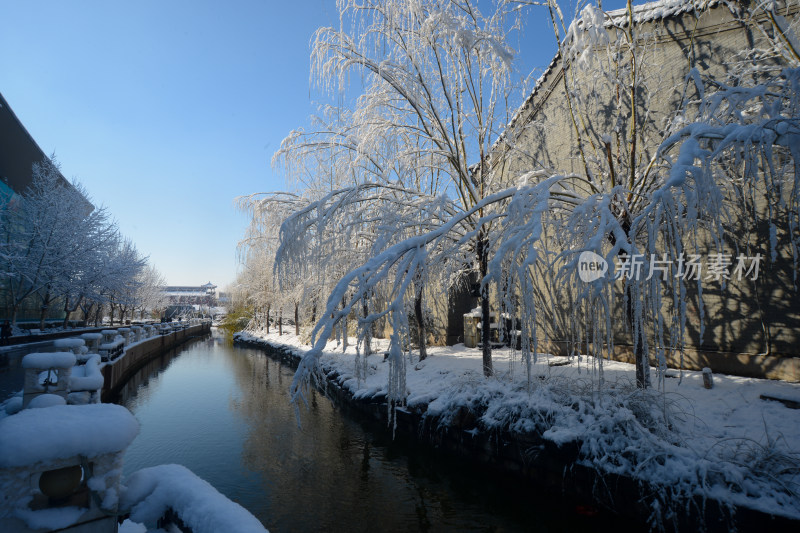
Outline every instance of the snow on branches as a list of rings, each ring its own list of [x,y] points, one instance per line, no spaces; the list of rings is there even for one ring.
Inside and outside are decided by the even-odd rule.
[[[50,305],[57,301],[63,302],[66,315],[80,307],[97,306],[114,301],[121,306],[130,306],[140,285],[137,279],[146,262],[132,243],[123,239],[105,208],[92,206],[83,187],[76,183],[70,186],[63,181],[55,158],[51,157],[33,165],[31,183],[27,190],[0,207],[0,283],[14,323],[24,302],[37,298],[41,311],[40,322],[42,327]]]

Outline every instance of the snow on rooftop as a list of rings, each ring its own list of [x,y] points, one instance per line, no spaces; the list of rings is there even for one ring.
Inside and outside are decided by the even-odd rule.
[[[717,0],[658,0],[660,1],[650,2],[633,6],[634,23],[640,23],[653,21],[683,14],[695,10],[701,11],[715,6],[720,2]],[[622,23],[627,23],[627,8],[623,8],[606,12],[615,22]]]
[[[139,424],[130,412],[124,407],[112,404],[91,404],[78,406],[68,405],[58,405],[41,409],[26,409],[0,420],[0,468],[11,468],[68,458],[76,455],[95,456],[124,450],[138,434]]]

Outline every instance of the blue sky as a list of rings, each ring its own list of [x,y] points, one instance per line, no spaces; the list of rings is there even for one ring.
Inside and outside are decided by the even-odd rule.
[[[308,124],[308,117],[324,98],[309,87],[309,41],[316,27],[339,24],[334,0],[255,1],[139,0],[132,2],[112,1],[0,0],[3,28],[0,34],[0,91],[45,153],[55,153],[67,178],[76,178],[87,188],[96,205],[106,205],[122,230],[164,275],[169,284],[200,284],[210,281],[222,287],[233,282],[237,268],[236,245],[247,224],[246,216],[233,209],[236,196],[285,189],[284,177],[269,165],[273,153],[290,130]],[[543,10],[529,17],[522,53],[521,76],[548,63],[556,48]]]

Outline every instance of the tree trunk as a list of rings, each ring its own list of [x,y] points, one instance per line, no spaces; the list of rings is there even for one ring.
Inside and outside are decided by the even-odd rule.
[[[283,307],[279,308],[279,312],[278,325],[279,335],[282,335],[282,308]]]
[[[81,306],[81,310],[83,314],[83,321],[86,326],[88,326],[90,322],[89,318],[93,309],[94,304],[90,304],[87,306]]]
[[[67,329],[71,312],[69,309],[68,302],[68,297],[65,297],[65,300],[63,310],[65,312],[65,316],[63,321],[62,323],[62,327],[63,329]]]
[[[477,243],[477,252],[479,263],[481,290],[481,336],[483,371],[484,375],[488,377],[493,374],[491,344],[491,325],[490,306],[488,290],[488,285],[484,285],[483,281],[487,274],[488,270],[488,244],[486,235],[484,229],[479,232]]]
[[[342,341],[342,351],[345,352],[348,346],[348,327],[347,316],[345,315],[341,321]],[[343,311],[346,308],[347,300],[345,295],[342,300],[342,307]]]
[[[269,334],[270,332],[270,305],[267,305],[266,312],[266,333]]]
[[[40,309],[39,329],[44,329],[45,325],[45,320],[48,309],[47,305],[42,305]]]
[[[422,304],[422,287],[418,287],[414,300],[414,310],[417,326],[419,353],[419,361],[425,360],[427,356],[426,345],[426,329],[424,323]]]
[[[645,339],[644,332],[640,324],[636,324],[635,301],[636,296],[633,292],[633,279],[626,279],[624,287],[627,302],[625,310],[626,318],[632,334],[636,374],[636,383],[638,388],[645,389],[650,386],[649,362],[645,349]],[[630,231],[630,223],[627,217],[622,217],[620,222],[626,234]],[[627,259],[627,253],[621,250],[618,255],[623,264]],[[616,243],[613,234],[610,238],[612,245]]]
[[[68,298],[65,298],[65,302],[64,307],[65,316],[62,325],[63,329],[67,329],[69,321],[69,318],[72,311],[69,309],[68,302]]]
[[[649,363],[644,344],[645,340],[641,325],[637,326],[636,323],[634,297],[632,292],[630,283],[626,283],[625,288],[627,294],[626,317],[633,336],[633,344],[635,360],[636,376],[636,384],[638,388],[643,389],[649,388],[651,384],[650,380]]]
[[[79,308],[83,298],[82,296],[76,300],[75,305],[70,308],[69,305],[69,298],[65,296],[65,301],[64,306],[65,316],[63,324],[64,329],[68,328],[68,323],[71,313],[75,312]]]
[[[366,358],[372,353],[371,350],[372,331],[373,323],[368,323],[366,326],[364,342],[364,352]],[[365,319],[369,315],[369,309],[368,302],[365,295],[362,300],[362,314]]]
[[[49,291],[48,291],[42,301],[42,306],[41,304],[40,312],[39,329],[44,329],[46,316],[49,309],[49,305],[51,297]]]
[[[300,336],[299,319],[299,312],[298,308],[299,306],[298,302],[295,302],[294,309],[295,332],[296,336]]]

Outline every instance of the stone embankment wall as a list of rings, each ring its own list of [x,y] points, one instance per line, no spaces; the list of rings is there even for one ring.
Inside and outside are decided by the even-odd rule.
[[[102,392],[102,402],[108,402],[115,392],[142,366],[152,359],[178,346],[191,339],[210,332],[210,321],[166,334],[152,337],[126,348],[122,356],[106,364],[102,369],[104,380],[104,386]]]

